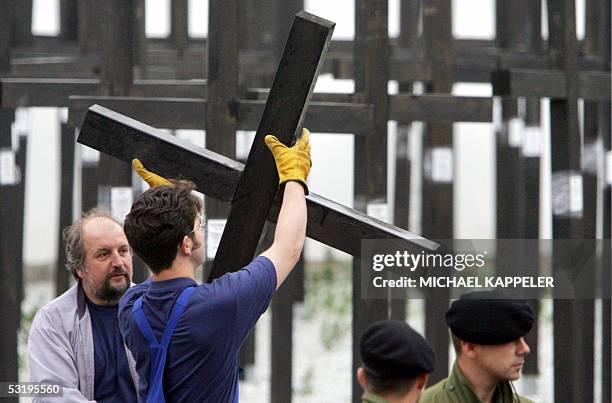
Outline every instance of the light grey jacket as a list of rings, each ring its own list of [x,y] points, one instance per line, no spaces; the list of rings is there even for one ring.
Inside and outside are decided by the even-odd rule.
[[[94,401],[94,381],[95,375],[93,335],[91,321],[84,292],[79,282],[63,294],[50,302],[38,311],[34,319],[30,330],[27,344],[30,370],[30,381],[35,382],[48,382],[63,385],[63,397],[34,398],[34,402],[77,402]],[[135,362],[130,351],[126,348],[127,357],[136,392],[138,389],[138,377],[135,366]]]

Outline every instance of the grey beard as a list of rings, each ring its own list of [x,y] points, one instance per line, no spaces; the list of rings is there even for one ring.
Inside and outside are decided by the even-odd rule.
[[[118,302],[130,285],[126,275],[126,281],[125,285],[117,286],[110,286],[110,278],[106,279],[103,285],[100,289],[95,288],[92,284],[89,284],[90,291],[100,299],[109,302]]]

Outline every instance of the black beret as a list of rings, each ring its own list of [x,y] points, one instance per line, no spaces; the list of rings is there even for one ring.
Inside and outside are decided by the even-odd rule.
[[[484,345],[491,345],[508,343],[526,335],[531,329],[535,320],[535,315],[532,309],[525,300],[516,298],[508,293],[494,290],[492,291],[478,291],[465,294],[453,303],[446,315],[447,324],[455,336],[464,341]]]
[[[419,374],[432,372],[435,364],[435,355],[428,343],[423,337],[404,322],[395,320],[385,320],[373,324],[366,329],[360,340],[360,351],[363,363],[363,367],[368,374],[381,378],[408,379],[416,378]]]

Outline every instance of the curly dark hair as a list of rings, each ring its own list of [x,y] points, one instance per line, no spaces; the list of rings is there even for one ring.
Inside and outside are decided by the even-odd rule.
[[[173,181],[172,185],[164,185],[151,188],[138,196],[134,202],[130,212],[126,217],[124,223],[124,231],[133,250],[149,267],[156,274],[170,267],[177,254],[180,243],[185,235],[195,238],[193,231],[194,220],[199,215],[203,208],[202,200],[192,193],[196,186],[191,181]]]

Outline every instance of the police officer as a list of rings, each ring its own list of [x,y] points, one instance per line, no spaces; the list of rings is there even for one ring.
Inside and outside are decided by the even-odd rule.
[[[418,402],[427,382],[428,374],[434,369],[435,359],[434,353],[426,340],[403,321],[387,320],[373,323],[363,334],[360,341],[360,352],[362,359],[362,366],[357,369],[357,379],[365,392],[362,397],[362,403],[414,403]]]
[[[422,399],[422,403],[528,403],[530,400],[517,394],[511,382],[518,379],[526,357],[531,352],[524,338],[535,322],[534,312],[526,302],[511,295],[494,290],[467,293],[454,302],[446,315],[446,320],[451,332],[451,336],[457,357],[449,377],[426,390]]]

